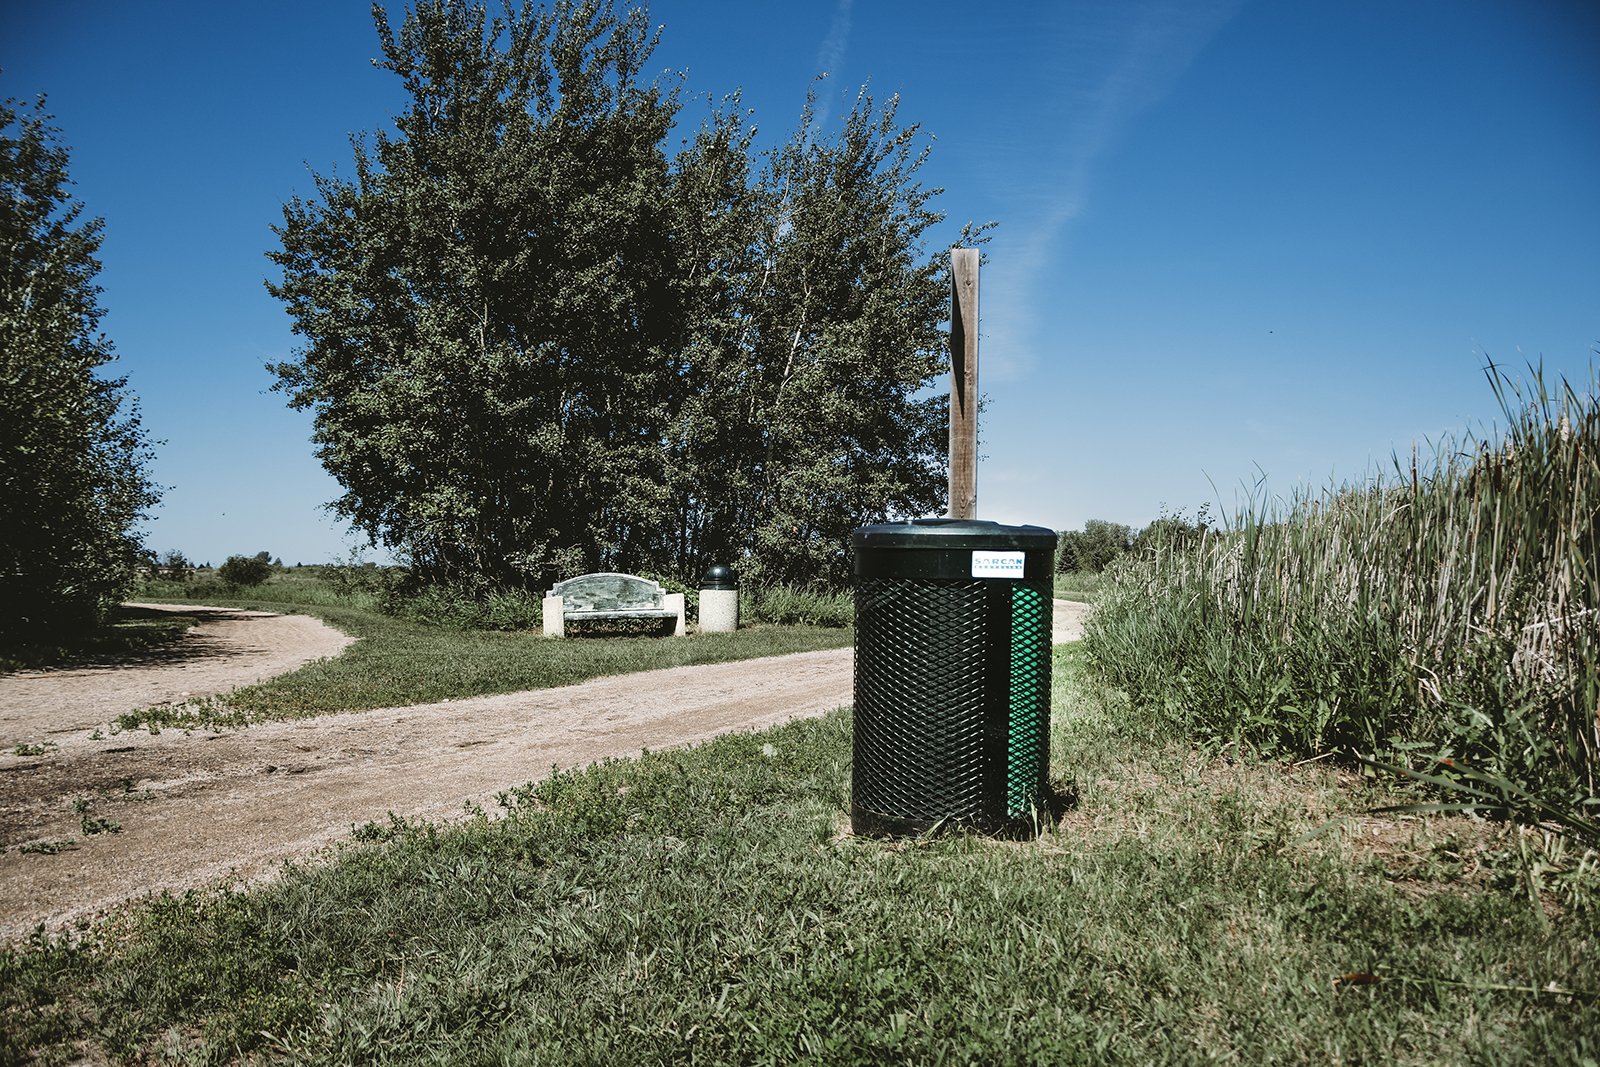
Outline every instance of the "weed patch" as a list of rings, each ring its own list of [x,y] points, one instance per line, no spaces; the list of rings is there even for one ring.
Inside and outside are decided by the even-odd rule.
[[[1582,394],[1566,383],[1513,383],[1491,367],[1491,381],[1505,409],[1506,429],[1481,440],[1440,444],[1432,456],[1401,457],[1366,484],[1298,494],[1281,506],[1255,500],[1222,531],[1167,545],[1113,567],[1084,640],[1103,677],[1134,694],[1136,713],[1154,736],[1189,738],[1296,758],[1330,754],[1440,790],[1451,808],[1517,819],[1568,837],[1581,849],[1600,849],[1600,504],[1600,377]]]

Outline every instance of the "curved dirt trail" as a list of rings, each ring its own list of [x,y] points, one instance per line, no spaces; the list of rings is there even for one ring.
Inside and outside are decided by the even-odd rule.
[[[202,620],[174,643],[118,662],[72,669],[22,671],[0,677],[0,747],[9,752],[21,744],[63,743],[130,711],[225,692],[294,670],[306,663],[339,654],[354,639],[310,616],[200,606],[135,603],[128,607],[198,616]]]
[[[283,861],[344,839],[355,825],[396,816],[448,819],[473,803],[494,811],[496,794],[561,768],[705,740],[725,732],[758,729],[847,705],[852,700],[853,656],[849,648],[748,661],[678,668],[605,678],[566,687],[260,725],[230,732],[130,732],[92,741],[83,732],[123,711],[147,705],[148,679],[126,679],[148,668],[112,668],[52,673],[59,684],[55,698],[31,676],[0,676],[0,722],[38,721],[53,707],[77,707],[71,719],[89,722],[54,734],[59,746],[38,756],[18,756],[9,745],[0,763],[0,940],[19,938],[41,922],[54,926],[146,893],[270,875]],[[304,617],[260,616],[227,638],[241,645],[260,646],[272,620]],[[1057,641],[1076,637],[1083,607],[1057,602]],[[70,842],[55,854],[19,851],[20,844]],[[121,831],[83,832],[94,818],[115,822]],[[202,695],[203,689],[185,689],[165,699]]]

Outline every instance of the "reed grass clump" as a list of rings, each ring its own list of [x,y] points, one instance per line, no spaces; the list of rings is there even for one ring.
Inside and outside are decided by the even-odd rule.
[[[1134,695],[1153,728],[1295,756],[1339,755],[1392,761],[1456,787],[1468,806],[1530,816],[1600,846],[1600,518],[1600,381],[1592,368],[1586,393],[1563,380],[1551,387],[1537,368],[1520,383],[1491,365],[1488,373],[1507,424],[1399,458],[1365,482],[1271,501],[1258,493],[1240,513],[1191,544],[1157,544],[1114,568],[1085,636],[1088,652],[1101,675]]]
[[[818,586],[807,587],[778,584],[748,592],[741,591],[741,617],[751,622],[779,625],[798,625],[831,628],[848,628],[854,624],[854,605],[851,593]]]

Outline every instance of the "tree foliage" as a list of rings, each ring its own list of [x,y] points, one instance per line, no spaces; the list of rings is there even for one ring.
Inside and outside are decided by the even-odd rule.
[[[1058,573],[1101,573],[1115,560],[1127,554],[1146,555],[1159,551],[1181,551],[1199,542],[1210,527],[1209,505],[1203,505],[1192,520],[1182,511],[1170,513],[1163,507],[1160,516],[1135,533],[1126,525],[1099,520],[1088,520],[1081,531],[1063,531],[1059,534],[1056,565]]]
[[[1212,527],[1209,504],[1204,504],[1192,519],[1183,512],[1168,513],[1164,508],[1161,515],[1146,526],[1135,537],[1132,546],[1133,551],[1145,555],[1159,550],[1174,551],[1186,550],[1200,543]]]
[[[769,155],[747,193],[751,223],[742,241],[717,261],[727,294],[699,320],[700,359],[691,362],[691,422],[683,426],[681,447],[703,449],[701,460],[684,468],[703,472],[699,485],[686,487],[683,527],[716,555],[750,554],[759,580],[845,582],[845,543],[852,528],[896,514],[925,514],[943,505],[948,398],[918,394],[945,366],[946,348],[939,324],[949,304],[945,265],[920,253],[923,233],[940,219],[914,177],[926,154],[916,149],[916,129],[897,125],[895,99],[880,109],[863,91],[835,136],[819,128],[809,103],[792,138]]]
[[[83,217],[83,205],[70,197],[67,152],[40,99],[30,107],[8,98],[0,108],[0,400],[0,639],[44,639],[92,626],[132,588],[143,549],[132,527],[159,496],[144,470],[151,453],[125,379],[98,377],[97,370],[116,359],[110,342],[100,331],[99,251],[103,220]]]
[[[1062,531],[1058,538],[1057,571],[1063,573],[1101,572],[1114,560],[1131,549],[1134,542],[1134,536],[1129,526],[1100,520],[1088,520],[1081,531]]]
[[[227,558],[218,570],[218,579],[231,586],[246,587],[257,586],[267,581],[273,570],[267,554],[263,552],[255,556],[233,555]]]
[[[272,293],[283,300],[305,344],[275,371],[293,406],[313,410],[320,458],[345,490],[332,507],[430,578],[518,586],[594,568],[693,576],[708,562],[735,562],[762,581],[842,580],[848,531],[860,523],[937,509],[943,494],[944,405],[925,391],[942,366],[945,276],[922,242],[939,217],[915,177],[924,157],[915,131],[863,93],[837,130],[824,130],[809,105],[793,137],[761,156],[736,94],[667,152],[682,109],[679,84],[642,77],[656,40],[645,12],[589,2],[513,10],[498,20],[466,0],[430,0],[409,11],[397,33],[375,7],[385,68],[401,78],[410,101],[392,131],[355,139],[351,176],[318,175],[315,196],[286,203]]]

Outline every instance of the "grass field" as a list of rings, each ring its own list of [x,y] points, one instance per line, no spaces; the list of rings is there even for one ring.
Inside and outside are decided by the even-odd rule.
[[[291,570],[260,586],[238,591],[200,589],[206,604],[311,614],[359,639],[343,653],[261,684],[239,689],[220,699],[148,709],[120,716],[119,726],[233,726],[344,711],[405,705],[571,684],[595,677],[668,667],[719,662],[847,646],[853,637],[850,629],[793,625],[757,625],[729,634],[691,634],[688,638],[606,637],[554,640],[533,632],[511,632],[434,626],[378,613],[370,598],[332,590],[320,577],[298,575]],[[185,585],[147,589],[150,599],[180,602]]]
[[[1600,1056],[1600,962],[1592,916],[1530,898],[1516,831],[1480,820],[1369,815],[1388,796],[1323,764],[1233,763],[1221,753],[1134,735],[1125,700],[1088,680],[1077,648],[1057,651],[1052,769],[1074,804],[1059,827],[1028,844],[961,836],[891,843],[846,836],[851,725],[847,714],[567,773],[506,796],[507,817],[459,826],[366,825],[332,861],[291,867],[275,883],[245,891],[194,893],[127,911],[105,924],[0,955],[0,1060],[343,1063],[1163,1063],[1586,1063]]]
[[[1254,500],[1219,529],[1114,564],[1084,638],[1097,669],[1173,737],[1233,745],[1280,758],[1377,758],[1444,788],[1443,800],[1515,817],[1561,833],[1574,845],[1567,865],[1580,877],[1600,850],[1600,370],[1584,382],[1512,381],[1495,369],[1489,378],[1504,409],[1501,426],[1401,457],[1363,482],[1297,490],[1285,501]]]
[[[1094,602],[1105,586],[1105,579],[1102,574],[1089,572],[1072,572],[1070,573],[1056,573],[1054,580],[1054,594],[1055,598],[1083,602]]]

